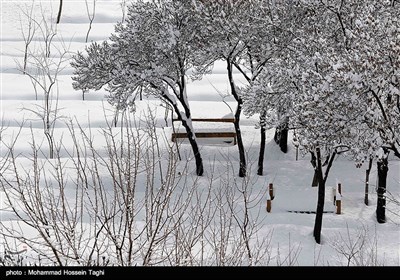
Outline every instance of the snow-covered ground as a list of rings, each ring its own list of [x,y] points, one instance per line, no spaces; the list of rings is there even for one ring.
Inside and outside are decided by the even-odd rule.
[[[349,251],[360,235],[368,244],[363,247],[364,254],[376,253],[377,263],[388,266],[400,266],[400,228],[399,205],[387,201],[387,224],[378,224],[375,217],[376,203],[376,166],[371,171],[368,207],[364,203],[365,167],[357,168],[354,163],[339,157],[334,163],[327,182],[325,213],[323,217],[322,244],[316,244],[313,237],[313,230],[317,198],[317,188],[311,186],[313,171],[308,156],[296,158],[296,149],[290,141],[288,153],[283,154],[273,140],[273,130],[268,130],[263,176],[255,176],[260,139],[259,130],[255,128],[257,117],[248,118],[243,115],[241,125],[251,175],[251,188],[254,193],[263,192],[273,183],[275,194],[271,212],[266,212],[267,195],[259,199],[253,210],[259,217],[260,229],[257,234],[261,237],[271,235],[270,244],[273,260],[270,264],[310,266],[317,265],[347,265],[345,255],[338,252],[339,248]],[[38,157],[46,157],[47,143],[43,133],[43,123],[37,114],[44,101],[40,93],[37,100],[30,79],[17,70],[17,62],[22,63],[24,44],[22,37],[19,15],[31,2],[1,0],[1,60],[0,69],[1,77],[0,116],[4,130],[1,136],[0,158],[6,157],[7,149],[4,143],[10,143],[19,132],[14,154],[29,158],[33,133],[37,143],[42,143],[44,153]],[[67,63],[59,78],[58,113],[60,118],[56,123],[54,133],[56,142],[61,140],[66,147],[73,145],[66,122],[71,117],[84,128],[90,127],[93,132],[94,145],[101,150],[106,143],[99,130],[107,125],[105,119],[112,120],[114,110],[107,102],[104,91],[86,93],[84,101],[81,92],[73,91],[71,78],[72,68]],[[230,114],[235,105],[232,98],[225,96],[229,92],[223,63],[217,63],[212,74],[208,75],[200,81],[190,83],[188,93],[193,117],[220,118]],[[57,27],[55,42],[67,42],[71,53],[84,50],[86,33],[89,25],[84,0],[65,0],[61,22]],[[207,182],[212,164],[217,162],[216,174],[233,164],[237,174],[237,146],[219,141],[209,141],[201,140],[200,146],[206,172],[201,181]],[[120,1],[97,1],[94,23],[88,41],[100,41],[106,39],[113,30],[113,24],[122,19]],[[144,117],[147,112],[152,111],[156,119],[157,135],[171,145],[170,137],[172,132],[170,117],[165,121],[165,109],[159,100],[152,98],[137,102],[136,118]],[[400,193],[400,161],[391,159],[386,190],[398,198]],[[40,15],[40,2],[47,15],[56,18],[57,1],[36,1],[35,12]],[[342,214],[336,214],[331,191],[339,182],[342,186]],[[13,221],[5,202],[5,194],[1,193],[0,218],[3,226],[11,226]],[[189,145],[184,141],[179,148],[184,160],[191,155]],[[190,161],[187,175],[194,181],[194,161]],[[15,251],[25,244],[15,243]],[[232,129],[229,122],[224,129]],[[28,228],[25,236],[32,236]],[[27,169],[31,163],[24,161]]]

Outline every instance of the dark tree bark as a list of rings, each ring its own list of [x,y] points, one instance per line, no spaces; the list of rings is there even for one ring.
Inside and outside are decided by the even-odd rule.
[[[311,153],[311,163],[314,169],[314,173],[312,182],[311,186],[314,187],[318,186],[318,182],[317,165],[317,160],[315,154],[316,153]]]
[[[236,134],[239,154],[239,177],[245,177],[247,168],[245,153],[240,127],[240,118],[242,110],[243,101],[241,97],[239,95],[236,88],[233,77],[233,64],[227,58],[227,65],[228,77],[231,89],[231,92],[237,103],[237,106],[236,111],[234,117],[234,126]]]
[[[385,211],[386,201],[385,192],[386,194],[386,185],[388,169],[388,160],[386,156],[382,159],[378,160],[377,164],[378,178],[377,198],[377,202],[376,215],[378,223],[385,223],[386,221]]]
[[[196,173],[198,176],[202,176],[204,172],[204,170],[203,163],[198,144],[195,138],[194,131],[192,131],[192,127],[188,124],[187,120],[191,118],[190,109],[186,104],[185,100],[180,100],[183,108],[185,112],[185,118],[183,118],[182,113],[180,109],[177,104],[168,99],[168,97],[165,97],[169,102],[172,106],[176,114],[184,127],[186,131],[187,137],[191,146],[195,159],[196,169]],[[183,87],[182,85],[181,90],[183,92],[184,85]]]
[[[280,149],[283,153],[287,153],[288,139],[288,125],[289,119],[287,118],[285,118],[283,122],[276,127],[274,136],[274,140],[277,145],[279,145]]]
[[[324,206],[325,198],[325,187],[328,176],[337,152],[336,150],[330,155],[325,172],[323,175],[322,166],[321,155],[319,147],[317,148],[315,157],[316,159],[316,171],[318,182],[318,196],[316,213],[316,217],[315,221],[313,234],[316,241],[319,245],[321,242],[321,237],[322,223]]]
[[[263,170],[264,164],[263,166],[264,161],[264,157],[266,141],[266,137],[265,120],[266,116],[265,111],[264,113],[260,115],[260,126],[261,140],[259,154],[258,165],[257,174],[261,176],[263,175]]]
[[[368,207],[369,203],[369,199],[368,195],[369,191],[369,180],[370,174],[372,167],[373,159],[374,158],[370,157],[368,167],[366,170],[366,174],[365,191],[364,202]]]
[[[192,148],[193,153],[194,153],[196,168],[196,173],[198,176],[202,176],[204,172],[203,164],[202,159],[198,145],[194,138],[193,139],[194,134],[190,127],[188,125],[186,121],[182,121],[182,125],[185,127],[190,144]]]
[[[280,134],[280,130],[278,125],[275,129],[274,138],[275,143],[279,145]]]
[[[316,170],[315,170],[312,182],[312,187],[317,187],[318,185],[318,175]]]
[[[318,195],[317,206],[315,222],[314,227],[313,235],[317,243],[320,244],[321,240],[322,221],[323,215],[324,204],[325,196],[325,183],[323,178],[322,167],[320,150],[318,147],[316,150],[316,155],[314,155],[316,159],[316,167],[315,172],[317,177],[318,183]]]
[[[59,24],[60,22],[62,12],[63,0],[60,0],[59,3],[59,8],[58,12],[57,19],[56,23]]]
[[[181,118],[179,109],[175,110],[175,111],[179,117],[180,120],[186,131],[187,137],[191,146],[195,158],[196,170],[196,175],[201,176],[203,175],[204,171],[204,169],[202,159],[198,145],[197,141],[194,138],[194,133],[191,128],[188,124],[186,120],[184,120]]]
[[[182,124],[185,128],[187,133],[187,137],[191,146],[195,159],[196,169],[196,173],[198,176],[202,176],[204,172],[203,163],[202,159],[196,138],[195,139],[195,134],[192,126],[188,124],[188,120],[192,121],[191,120],[191,113],[188,102],[186,94],[186,77],[183,63],[180,58],[179,61],[181,71],[180,75],[179,92],[178,98],[184,110],[185,118],[183,118],[182,114],[176,103],[170,102],[171,106],[172,104],[177,115],[181,120]]]
[[[288,133],[288,119],[286,118],[284,122],[281,126],[280,131],[280,135],[279,144],[280,148],[283,153],[287,153]]]

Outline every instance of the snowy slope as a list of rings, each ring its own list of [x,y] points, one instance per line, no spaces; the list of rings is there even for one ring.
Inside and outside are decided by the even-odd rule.
[[[251,185],[254,192],[264,192],[269,183],[273,183],[275,194],[270,214],[265,211],[267,196],[261,198],[258,204],[254,206],[254,212],[260,215],[261,228],[257,235],[264,236],[271,235],[271,265],[298,265],[302,266],[325,265],[346,265],[346,260],[334,249],[338,247],[337,242],[345,244],[362,232],[366,233],[365,238],[370,241],[377,240],[376,253],[380,264],[391,266],[400,266],[400,227],[399,206],[391,202],[387,203],[387,211],[388,223],[378,224],[375,217],[376,201],[376,167],[373,168],[370,181],[370,206],[364,206],[364,191],[365,167],[356,168],[353,162],[340,158],[335,161],[327,182],[325,209],[322,232],[322,245],[316,244],[312,235],[315,217],[317,188],[311,186],[313,170],[308,157],[300,154],[297,161],[295,148],[290,142],[288,153],[283,154],[273,140],[274,129],[268,130],[263,176],[256,176],[258,150],[260,141],[259,130],[255,128],[257,117],[247,118],[243,115],[241,123],[251,176]],[[31,152],[30,145],[33,132],[37,142],[43,142],[44,159],[47,149],[41,121],[34,112],[43,104],[41,94],[37,101],[30,79],[17,71],[16,62],[21,62],[23,57],[23,42],[18,9],[22,9],[29,1],[11,1],[2,0],[1,5],[1,59],[0,70],[1,76],[0,115],[3,126],[7,128],[1,136],[3,141],[0,151],[0,157],[6,157],[7,150],[3,143],[10,143],[19,132],[19,137],[15,145],[15,153],[29,157]],[[113,110],[106,100],[104,90],[87,93],[83,101],[81,92],[73,91],[71,83],[72,69],[67,63],[59,78],[59,88],[58,105],[60,117],[55,126],[55,140],[61,140],[68,147],[71,143],[65,121],[72,118],[85,128],[91,126],[98,149],[104,149],[105,142],[99,130],[105,127],[106,119],[110,121],[113,117]],[[230,114],[235,105],[232,98],[224,96],[229,92],[223,63],[217,63],[212,74],[199,81],[189,83],[188,93],[193,117],[223,117]],[[65,1],[61,23],[57,28],[56,42],[68,42],[70,55],[77,51],[84,51],[86,33],[89,24],[84,1],[80,0],[70,1]],[[237,146],[211,143],[206,141],[200,145],[206,168],[205,178],[199,180],[205,183],[211,174],[209,167],[214,164],[221,173],[232,163],[237,172],[238,165]],[[122,18],[120,1],[97,1],[96,12],[93,28],[90,32],[89,41],[100,41],[106,39],[113,30],[113,25]],[[153,110],[156,119],[157,133],[160,139],[169,139],[172,131],[170,118],[165,122],[165,111],[160,101],[150,98],[139,102],[136,114],[138,118],[143,117],[146,111]],[[388,184],[388,191],[399,198],[400,192],[400,161],[392,160],[389,165]],[[57,1],[36,1],[35,12],[40,15],[40,2],[47,15],[56,16]],[[342,214],[336,214],[331,189],[342,183]],[[1,195],[0,217],[3,225],[12,226],[14,218],[7,212],[4,194]],[[183,141],[180,148],[183,157],[190,157],[190,146]],[[293,263],[278,257],[291,254],[294,259]],[[192,180],[197,180],[191,171],[187,175]],[[26,237],[34,235],[26,228]],[[192,170],[195,164],[190,161],[189,165]],[[16,250],[20,248],[21,244],[16,244]],[[244,179],[234,178],[239,181]]]

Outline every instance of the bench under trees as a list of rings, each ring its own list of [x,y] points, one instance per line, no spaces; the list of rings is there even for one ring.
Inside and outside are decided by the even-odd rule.
[[[227,118],[192,118],[192,122],[201,123],[207,123],[207,125],[200,125],[194,126],[195,136],[196,138],[215,139],[224,139],[223,141],[227,143],[233,143],[233,145],[237,145],[236,134],[233,124],[235,120],[231,117]],[[172,118],[172,125],[173,131],[171,137],[171,141],[175,142],[179,139],[183,139],[187,138],[187,133],[181,130],[180,127],[175,127],[174,122],[178,121],[182,121],[178,118]],[[218,123],[227,124],[232,123],[232,126],[220,125],[213,125]]]

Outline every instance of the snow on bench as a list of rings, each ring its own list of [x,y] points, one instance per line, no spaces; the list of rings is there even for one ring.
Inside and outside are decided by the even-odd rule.
[[[286,212],[302,214],[315,214],[317,206],[318,194],[318,188],[314,187],[306,186],[301,187],[297,186],[295,188],[291,187],[286,187],[281,189],[275,188],[273,189],[277,192],[272,203],[272,212]],[[336,208],[333,202],[332,191],[331,191],[333,187],[329,186],[326,186],[325,194],[324,213],[336,213]]]
[[[236,133],[233,124],[235,119],[230,115],[220,118],[192,118],[193,126],[194,131],[197,138],[224,138],[226,143],[228,141],[236,145]],[[178,139],[183,139],[187,138],[187,134],[185,128],[181,125],[175,128],[173,123],[173,129],[171,140],[174,142]],[[181,120],[177,118],[173,118],[173,122]]]

